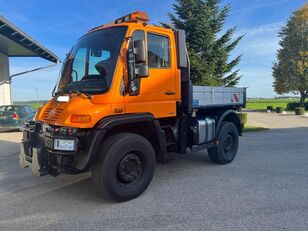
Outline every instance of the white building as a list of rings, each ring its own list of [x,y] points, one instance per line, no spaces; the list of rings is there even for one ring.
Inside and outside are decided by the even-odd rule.
[[[0,15],[0,105],[12,104],[11,83],[12,79],[10,76],[9,57],[40,57],[55,63],[59,63],[59,58],[47,49],[41,45],[28,35],[9,22],[4,18]]]

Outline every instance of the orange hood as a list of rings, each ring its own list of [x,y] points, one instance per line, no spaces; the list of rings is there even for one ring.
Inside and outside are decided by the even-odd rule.
[[[69,96],[69,102],[58,102],[56,97],[52,98],[49,102],[39,109],[35,119],[42,122],[52,125],[72,127],[81,128],[90,128],[94,127],[97,122],[108,115],[112,114],[112,109],[110,103],[100,104],[93,103],[93,100],[81,95],[80,96],[76,95]],[[76,123],[71,121],[71,117],[74,115],[91,115],[91,122]]]

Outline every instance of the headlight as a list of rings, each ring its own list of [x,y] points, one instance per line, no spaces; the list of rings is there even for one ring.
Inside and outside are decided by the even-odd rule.
[[[54,142],[54,148],[55,150],[70,151],[75,151],[76,147],[76,141],[71,139],[55,139]]]

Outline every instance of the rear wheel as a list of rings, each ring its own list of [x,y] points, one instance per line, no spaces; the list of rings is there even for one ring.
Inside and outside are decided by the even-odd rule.
[[[99,155],[100,155],[92,170],[93,180],[96,187],[101,193],[117,201],[127,201],[137,197],[146,190],[152,179],[155,168],[155,154],[152,146],[148,140],[139,135],[128,133],[121,133],[109,137],[102,145]]]
[[[208,153],[211,160],[216,163],[219,164],[226,164],[232,162],[235,157],[236,156],[239,144],[238,130],[234,123],[228,122],[223,122],[222,128],[220,133],[219,135],[218,142],[217,146],[208,149]]]

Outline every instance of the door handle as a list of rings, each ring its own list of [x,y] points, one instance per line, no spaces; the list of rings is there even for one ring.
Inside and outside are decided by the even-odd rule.
[[[175,95],[175,92],[171,91],[167,91],[166,90],[165,95]]]

